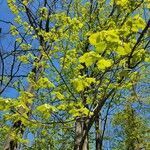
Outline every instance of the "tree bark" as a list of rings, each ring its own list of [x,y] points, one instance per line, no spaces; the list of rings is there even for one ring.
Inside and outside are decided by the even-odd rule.
[[[96,150],[102,150],[102,140],[101,137],[102,139],[101,133],[100,126],[100,122],[99,118],[100,120],[99,115],[97,115],[97,117],[95,119],[95,133],[96,143],[95,147],[96,145]]]
[[[75,141],[74,150],[89,150],[88,135],[84,138],[84,135],[87,129],[87,118],[83,117],[85,118],[80,117],[82,118],[78,118],[76,119],[75,128]]]

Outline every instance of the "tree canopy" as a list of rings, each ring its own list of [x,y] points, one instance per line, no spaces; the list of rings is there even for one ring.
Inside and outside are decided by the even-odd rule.
[[[6,24],[9,28],[6,38],[3,34],[3,25],[1,36],[0,61],[0,134],[1,140],[0,145],[0,149],[9,150],[73,150],[138,150],[143,149],[148,150],[150,146],[149,110],[150,82],[149,78],[150,46],[150,0],[64,0],[7,0],[7,5],[13,18],[5,20],[0,19],[0,23]],[[7,38],[11,41],[10,45],[7,41],[3,42]],[[8,96],[10,92],[14,96]]]

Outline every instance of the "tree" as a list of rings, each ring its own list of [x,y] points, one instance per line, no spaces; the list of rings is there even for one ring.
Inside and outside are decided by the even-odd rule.
[[[117,142],[117,147],[116,145],[115,149],[118,149],[116,148],[121,149],[119,148],[123,149],[131,150],[138,149],[136,150],[145,149],[149,149],[149,142],[146,140],[150,137],[148,137],[149,129],[146,124],[146,121],[142,119],[144,118],[139,117],[134,109],[131,105],[132,104],[128,103],[123,111],[117,114],[115,120],[115,124],[120,125],[120,126],[122,130],[117,133],[119,138],[120,136],[121,138],[122,140]],[[118,135],[122,135],[122,138],[121,136]]]
[[[148,65],[149,59],[149,33],[150,19],[148,18],[149,8],[149,0],[140,0],[136,1],[132,0],[116,0],[108,1],[104,0],[100,1],[96,0],[85,1],[73,0],[53,1],[41,0],[43,1],[25,0],[21,1],[17,0],[8,0],[8,5],[14,15],[14,20],[10,26],[11,35],[14,37],[15,49],[14,61],[19,67],[17,74],[18,79],[23,72],[23,81],[16,80],[12,86],[17,90],[18,94],[15,98],[9,98],[1,97],[0,101],[4,128],[6,132],[7,139],[4,145],[4,150],[14,150],[22,147],[26,149],[29,147],[26,141],[31,139],[24,136],[29,133],[35,136],[31,148],[34,149],[69,149],[80,150],[97,149],[104,149],[104,144],[105,133],[109,110],[118,103],[120,102],[120,97],[127,91],[126,97],[128,97],[132,88],[138,81],[138,77],[142,67]],[[95,137],[93,141],[91,131],[95,130]],[[99,123],[106,112],[106,115],[102,124]],[[101,112],[105,107],[107,111]]]

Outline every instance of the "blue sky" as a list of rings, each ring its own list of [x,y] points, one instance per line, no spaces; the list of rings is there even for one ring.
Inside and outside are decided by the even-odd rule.
[[[12,47],[13,40],[12,39],[8,33],[9,32],[9,28],[10,24],[5,23],[2,21],[12,21],[14,16],[9,9],[7,4],[7,0],[0,0],[0,28],[2,29],[2,33],[0,33],[0,50],[5,53],[6,52],[11,51]],[[17,94],[12,88],[7,88],[3,94],[1,95],[4,97],[16,97],[16,93]],[[11,71],[10,70],[9,68],[11,64],[10,62],[11,60],[9,59],[4,60],[7,62],[5,62],[7,65],[7,72]],[[1,62],[0,64],[0,69],[1,67]],[[0,70],[1,71],[1,68]],[[1,75],[1,72],[0,73]]]
[[[14,43],[13,37],[12,37],[8,34],[9,30],[9,28],[10,24],[9,24],[2,22],[2,20],[5,21],[13,21],[14,16],[11,12],[7,4],[7,0],[0,0],[0,28],[2,28],[2,33],[0,35],[0,49],[1,51],[2,46],[4,50],[8,52],[9,50],[10,52],[13,47],[13,41]],[[5,92],[0,96],[5,97],[7,97],[14,98],[18,96],[18,93],[12,88],[6,88]],[[33,137],[33,136],[30,132],[27,136],[27,138],[31,140],[32,143]],[[9,70],[10,65],[9,67],[10,64],[11,66],[10,60],[11,59],[6,59],[6,63],[8,64],[8,72]],[[1,61],[0,64],[1,66]],[[0,70],[1,71],[1,68]],[[1,72],[0,73],[1,75]]]

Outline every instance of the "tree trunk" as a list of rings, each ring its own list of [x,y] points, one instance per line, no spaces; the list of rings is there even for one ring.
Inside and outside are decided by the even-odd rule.
[[[74,150],[89,150],[88,135],[84,137],[85,133],[87,129],[87,121],[85,117],[83,118],[78,118],[76,119],[75,128],[75,143]]]
[[[8,136],[8,138],[5,144],[4,145],[4,150],[17,150],[18,146],[18,144],[16,140],[10,136]],[[18,121],[14,123],[13,127],[12,127],[14,131],[17,130],[18,130],[17,134],[19,134],[23,135],[24,131],[24,126],[21,121],[22,120],[18,120]]]
[[[95,119],[95,135],[96,139],[96,143],[95,147],[96,145],[96,150],[102,150],[102,142],[101,135],[100,124],[99,120],[100,122],[99,118],[100,119],[98,115],[97,116]]]
[[[17,142],[16,142],[12,139],[13,140],[9,139],[8,140],[7,145],[4,146],[4,150],[17,150],[17,146],[18,148]]]

